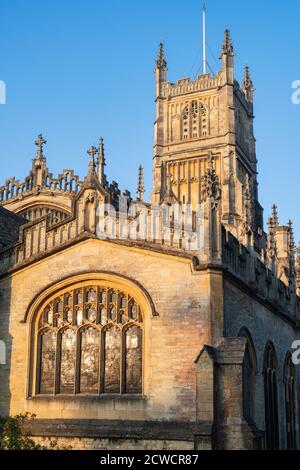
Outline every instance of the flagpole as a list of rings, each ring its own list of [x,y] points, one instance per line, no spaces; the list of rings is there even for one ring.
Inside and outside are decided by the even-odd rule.
[[[203,74],[206,74],[207,72],[207,67],[206,48],[206,7],[205,0],[203,2],[202,18],[203,22]]]

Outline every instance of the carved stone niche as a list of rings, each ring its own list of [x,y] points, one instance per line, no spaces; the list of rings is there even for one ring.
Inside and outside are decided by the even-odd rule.
[[[84,193],[83,198],[83,202],[84,224],[84,231],[90,232],[92,233],[96,233],[97,218],[98,214],[98,209],[101,204],[104,204],[105,200],[104,196],[95,190],[89,190]]]

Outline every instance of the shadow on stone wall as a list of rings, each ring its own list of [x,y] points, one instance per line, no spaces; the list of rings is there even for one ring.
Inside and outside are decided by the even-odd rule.
[[[0,417],[8,416],[10,412],[10,403],[11,399],[10,386],[11,365],[12,343],[13,338],[10,334],[9,328],[10,318],[10,309],[12,292],[11,291],[11,281],[6,280],[0,287]]]

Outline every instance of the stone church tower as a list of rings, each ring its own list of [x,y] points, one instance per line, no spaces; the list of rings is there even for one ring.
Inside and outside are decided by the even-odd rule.
[[[264,231],[263,212],[258,199],[257,166],[253,120],[254,86],[247,66],[241,86],[235,78],[233,44],[226,29],[221,50],[222,69],[215,75],[200,75],[194,81],[184,77],[174,84],[167,81],[167,64],[162,43],[156,62],[156,111],[152,203],[145,201],[143,167],[139,168],[136,198],[108,180],[105,173],[106,159],[103,138],[88,150],[88,171],[83,181],[71,170],[64,170],[57,178],[50,173],[44,149],[46,142],[41,134],[36,141],[37,151],[28,176],[22,183],[11,177],[0,188],[0,416],[30,412],[38,416],[29,429],[37,442],[47,445],[54,439],[61,445],[79,449],[279,449],[299,449],[299,372],[295,342],[300,340],[300,254],[295,246],[292,223],[281,226],[276,205],[268,222],[268,233]]]
[[[222,70],[214,76],[200,75],[194,82],[187,78],[181,79],[175,84],[167,82],[167,64],[162,43],[156,63],[156,105],[154,173],[154,181],[153,202],[160,203],[167,188],[168,175],[171,175],[173,192],[178,201],[184,204],[191,204],[194,208],[203,201],[203,177],[211,159],[219,181],[222,194],[221,203],[221,221],[236,237],[261,247],[263,242],[263,224],[262,209],[258,202],[257,179],[257,165],[254,133],[253,128],[253,104],[254,88],[250,75],[249,68],[245,67],[244,79],[241,88],[234,76],[234,51],[229,31],[226,29],[222,46]]]

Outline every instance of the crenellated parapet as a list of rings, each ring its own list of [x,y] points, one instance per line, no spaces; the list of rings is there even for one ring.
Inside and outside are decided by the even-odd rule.
[[[52,191],[67,192],[73,194],[77,194],[80,190],[82,186],[82,182],[73,170],[65,170],[56,178],[54,178],[52,173],[47,173],[43,182],[42,185],[37,185],[32,174],[25,178],[24,182],[15,179],[14,177],[6,180],[5,185],[0,187],[0,203],[4,205],[16,199],[21,199],[31,194],[39,193],[44,190]]]
[[[263,302],[268,304],[292,320],[298,322],[299,318],[300,310],[299,298],[296,294],[296,287],[295,283],[291,283],[287,284],[281,280],[277,273],[272,270],[265,261],[257,256],[245,246],[238,241],[230,232],[223,228],[222,235],[222,262],[227,271],[241,281],[248,290],[252,291],[254,295],[258,296]]]
[[[0,204],[5,205],[16,199],[20,200],[31,194],[37,194],[43,191],[64,192],[68,192],[73,195],[78,193],[82,186],[82,182],[73,170],[65,170],[54,179],[53,175],[48,169],[46,159],[43,152],[43,146],[47,143],[41,133],[35,143],[37,147],[37,155],[33,160],[31,172],[24,182],[20,182],[14,178],[7,179],[5,185],[0,187]]]
[[[188,256],[192,259],[195,253],[187,248],[192,244],[195,234],[192,229],[187,234],[172,222],[165,224],[163,207],[160,213],[152,213],[147,204],[137,203],[137,207],[124,217],[123,212],[113,211],[107,216],[107,203],[109,199],[109,195],[101,192],[98,188],[83,187],[81,191],[75,199],[73,214],[64,220],[54,225],[50,223],[49,218],[45,217],[21,226],[20,230],[19,241],[0,250],[0,276],[44,258],[79,241],[91,238],[119,243],[123,243],[142,248],[175,253],[180,256]],[[127,206],[127,199],[125,198],[125,206]],[[171,218],[175,213],[171,211]],[[155,224],[156,229],[152,230]]]
[[[32,168],[27,178],[22,182],[15,178],[7,179],[4,185],[0,187],[0,205],[11,211],[20,215],[30,221],[35,221],[46,216],[49,223],[53,225],[71,216],[73,203],[77,196],[81,191],[84,185],[84,181],[72,170],[65,170],[56,177],[48,170],[46,158],[44,154],[44,146],[46,142],[42,135],[39,135],[35,143],[37,147],[37,153],[32,163]],[[94,167],[97,179],[102,189],[110,194],[110,202],[117,206],[119,196],[122,194],[115,180],[110,185],[107,179],[104,171],[106,163],[104,152],[104,143],[103,138],[100,138],[98,148],[94,147]],[[130,192],[126,191],[123,194],[131,200]]]
[[[215,76],[205,75],[199,75],[196,80],[192,80],[189,78],[183,78],[178,80],[175,84],[170,82],[164,82],[162,89],[162,96],[166,98],[180,96],[187,94],[199,92],[216,89],[225,85],[226,82],[223,74],[220,70]]]

